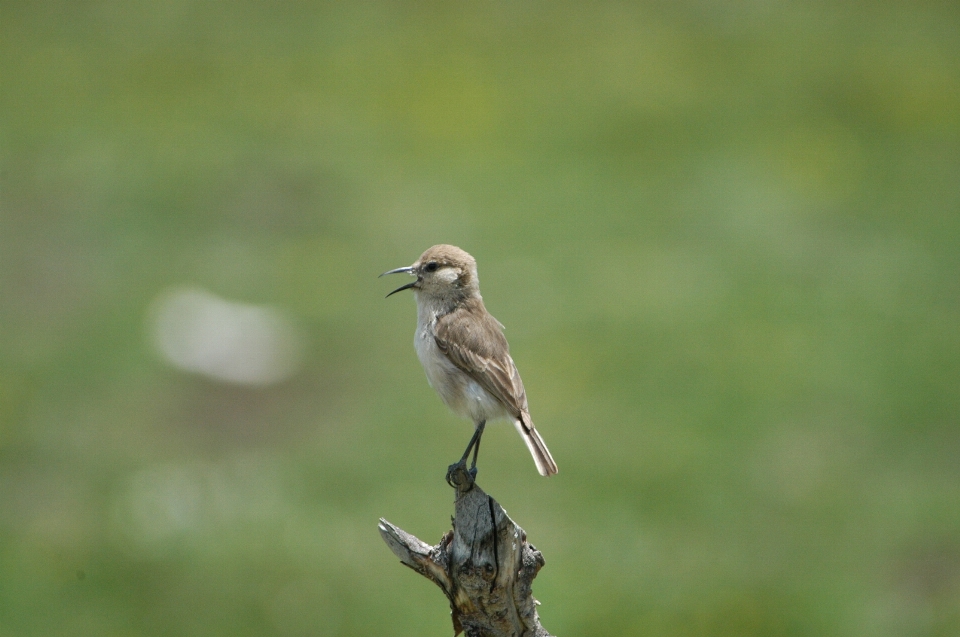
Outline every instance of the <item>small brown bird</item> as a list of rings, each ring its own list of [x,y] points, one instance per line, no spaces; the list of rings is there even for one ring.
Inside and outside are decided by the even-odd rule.
[[[524,388],[518,371],[509,353],[509,346],[502,332],[503,327],[486,309],[480,295],[476,262],[471,255],[457,247],[449,245],[436,245],[425,251],[413,265],[388,271],[381,275],[404,273],[415,276],[416,280],[398,288],[386,296],[413,288],[418,308],[418,320],[414,345],[429,382],[447,406],[455,413],[474,422],[476,430],[461,459],[452,467],[465,465],[470,452],[474,452],[471,470],[475,470],[480,441],[487,421],[501,417],[512,421],[528,448],[542,476],[557,474],[557,466],[532,421]]]

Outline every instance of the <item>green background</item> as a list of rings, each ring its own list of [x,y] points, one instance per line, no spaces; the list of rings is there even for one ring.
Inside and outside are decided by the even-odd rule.
[[[955,636],[960,612],[960,10],[951,2],[693,2],[595,3],[27,2],[4,0],[0,12],[0,634],[14,636],[450,635],[447,603],[438,589],[398,563],[376,533],[381,515],[432,544],[448,529],[453,497],[442,476],[471,434],[429,389],[411,346],[416,311],[411,296],[382,297],[402,281],[375,278],[440,242],[457,244],[477,257],[486,305],[505,326],[537,422],[561,469],[556,478],[541,479],[511,426],[488,427],[478,476],[546,557],[535,587],[544,626],[557,635]],[[307,335],[303,367],[287,382],[264,388],[233,386],[176,371],[154,353],[146,328],[150,301],[177,285],[198,285],[228,299],[284,308]]]

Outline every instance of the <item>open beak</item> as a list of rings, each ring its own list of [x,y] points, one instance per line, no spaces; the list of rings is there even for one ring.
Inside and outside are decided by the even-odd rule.
[[[379,277],[392,274],[403,273],[415,275],[413,266],[408,266],[395,269],[382,273]],[[398,292],[415,287],[420,280],[415,280],[396,289],[389,293],[385,298],[386,298]]]

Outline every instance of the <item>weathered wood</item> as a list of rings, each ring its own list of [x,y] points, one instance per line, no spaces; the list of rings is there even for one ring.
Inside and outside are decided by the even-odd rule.
[[[464,467],[454,465],[448,475],[448,480],[456,489],[453,529],[447,532],[436,546],[430,546],[381,518],[379,526],[381,536],[400,561],[438,585],[449,599],[455,636],[464,631],[467,637],[551,637],[540,624],[531,588],[533,580],[545,562],[541,553],[526,541],[526,533],[512,521],[499,504],[475,484],[473,477]]]

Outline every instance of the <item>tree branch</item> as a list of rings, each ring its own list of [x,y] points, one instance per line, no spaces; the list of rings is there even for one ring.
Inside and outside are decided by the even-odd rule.
[[[526,541],[526,533],[512,521],[499,504],[475,484],[473,476],[462,467],[453,466],[447,480],[456,487],[455,512],[452,530],[447,532],[436,546],[431,546],[381,518],[378,528],[385,542],[401,562],[437,584],[449,599],[455,636],[464,631],[467,637],[551,637],[541,625],[536,609],[537,602],[532,595],[532,582],[545,562],[541,553]]]

